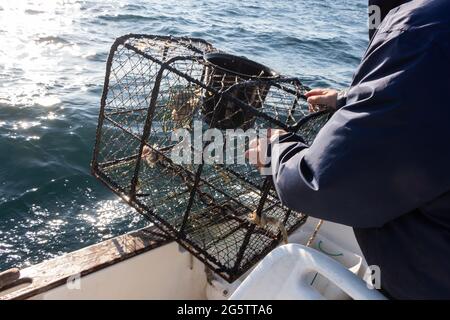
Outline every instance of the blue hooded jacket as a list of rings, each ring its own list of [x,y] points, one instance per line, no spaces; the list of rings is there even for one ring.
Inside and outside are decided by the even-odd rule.
[[[450,298],[450,0],[411,0],[390,11],[374,34],[340,109],[331,117],[309,148],[298,135],[288,134],[281,136],[279,144],[272,145],[272,167],[274,184],[282,202],[289,207],[316,217],[352,226],[368,264],[380,266],[382,287],[391,297],[401,299]]]

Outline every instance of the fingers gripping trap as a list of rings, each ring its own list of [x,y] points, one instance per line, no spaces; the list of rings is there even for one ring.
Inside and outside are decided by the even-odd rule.
[[[230,129],[251,130],[278,128],[298,133],[310,144],[318,131],[331,115],[327,110],[310,115],[304,94],[308,89],[297,79],[282,76],[269,68],[247,59],[220,52],[205,40],[145,35],[128,35],[117,39],[113,45],[108,59],[92,165],[93,174],[129,204],[225,279],[231,281],[240,276],[306,221],[306,215],[288,209],[281,204],[269,179],[263,178],[252,165],[239,163],[237,146],[232,145],[231,163],[178,163],[172,159],[171,154],[181,141],[173,141],[173,133],[182,128],[185,133],[184,140],[194,137],[195,123],[201,123],[201,130],[213,128],[225,133]],[[211,141],[201,142],[199,147],[189,146],[193,152],[206,150]]]

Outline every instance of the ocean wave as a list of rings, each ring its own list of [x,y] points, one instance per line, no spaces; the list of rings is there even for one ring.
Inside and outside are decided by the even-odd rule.
[[[106,52],[99,52],[86,54],[82,56],[84,58],[90,61],[101,62],[105,62],[108,56],[108,52],[104,51]]]
[[[144,5],[130,4],[126,4],[122,6],[123,9],[133,11],[139,11],[146,10],[146,7]]]
[[[118,14],[114,15],[103,15],[97,16],[97,18],[103,20],[116,22],[119,21],[119,22],[124,21],[143,21],[154,20],[154,18],[152,17],[134,14]]]
[[[29,9],[28,9],[24,11],[26,14],[31,15],[36,15],[40,14],[45,13],[44,11]]]
[[[71,42],[62,37],[58,36],[42,36],[44,37],[39,37],[36,39],[34,40],[38,43],[44,43],[55,44],[59,44],[66,45],[71,44]]]

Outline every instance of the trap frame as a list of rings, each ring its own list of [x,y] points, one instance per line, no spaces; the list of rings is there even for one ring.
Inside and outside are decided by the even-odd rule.
[[[287,131],[299,133],[309,144],[330,116],[330,112],[326,110],[310,114],[304,93],[308,90],[297,78],[285,77],[262,65],[247,59],[220,52],[203,39],[131,34],[118,38],[113,44],[108,58],[92,165],[93,174],[135,209],[230,283],[243,274],[291,233],[306,221],[306,215],[290,210],[282,205],[269,178],[262,177],[256,168],[240,160],[237,144],[224,143],[232,155],[227,154],[233,161],[222,164],[175,163],[170,155],[181,143],[172,141],[172,133],[181,128],[185,134],[181,142],[185,142],[194,136],[194,120],[201,124],[201,131],[213,128],[225,133],[230,129],[247,129],[281,128]],[[211,145],[211,141],[201,141],[199,146],[187,144],[189,149],[202,155]]]

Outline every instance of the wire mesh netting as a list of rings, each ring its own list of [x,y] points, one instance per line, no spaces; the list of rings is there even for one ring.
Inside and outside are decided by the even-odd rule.
[[[298,79],[285,77],[262,65],[247,59],[220,52],[205,40],[144,35],[127,35],[116,40],[112,47],[108,60],[92,167],[94,175],[167,234],[228,281],[232,281],[241,275],[306,221],[306,215],[288,209],[281,204],[271,183],[271,179],[261,175],[256,168],[245,161],[243,149],[247,149],[251,135],[261,129],[276,128],[299,133],[309,144],[331,115],[327,110],[310,114],[304,93],[308,90]]]

